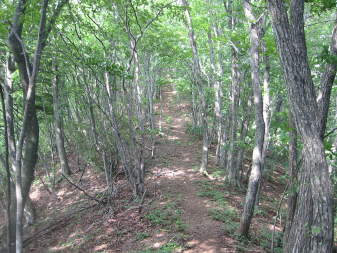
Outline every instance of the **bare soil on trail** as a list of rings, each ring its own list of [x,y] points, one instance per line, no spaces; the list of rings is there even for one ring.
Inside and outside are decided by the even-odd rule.
[[[177,99],[176,94],[172,87],[168,85],[163,92],[163,113],[161,134],[157,136],[155,157],[151,159],[150,150],[150,137],[147,138],[146,179],[146,195],[140,202],[132,198],[132,193],[122,174],[118,176],[116,182],[118,191],[111,209],[97,203],[75,187],[63,180],[57,184],[55,191],[56,196],[48,193],[39,179],[33,186],[30,195],[37,208],[38,224],[25,228],[25,252],[99,252],[142,253],[161,252],[213,253],[250,252],[259,253],[267,251],[261,246],[263,242],[260,235],[264,233],[271,234],[275,208],[273,204],[282,194],[283,186],[275,181],[266,181],[264,198],[269,200],[253,218],[251,233],[251,238],[260,238],[253,241],[240,241],[235,234],[236,228],[231,230],[228,226],[238,223],[245,196],[243,191],[224,186],[221,180],[211,179],[202,175],[198,172],[201,156],[201,140],[186,133],[191,113],[188,104],[184,103],[182,99]],[[69,154],[68,159],[73,173],[69,179],[91,195],[99,199],[106,190],[104,173],[88,165],[80,157],[80,166],[77,165],[75,155]],[[222,221],[213,218],[210,211],[219,208],[213,198],[208,196],[208,190],[213,192],[214,187],[220,189],[220,197],[224,204],[222,211],[234,210],[236,215],[229,216],[229,220]],[[182,222],[178,230],[173,223],[171,213],[179,213]],[[211,146],[209,164],[210,172],[215,168],[214,161],[214,150]],[[278,178],[284,174],[281,169],[275,172]],[[43,170],[39,169],[38,173],[41,177],[45,177]],[[283,224],[278,224],[275,231],[280,231]],[[159,112],[159,104],[156,104],[156,112]],[[141,211],[138,207],[141,203],[143,207]],[[2,225],[5,216],[0,219]],[[157,124],[160,116],[156,115]],[[203,190],[205,195],[199,194]],[[213,187],[208,189],[209,184]],[[161,215],[166,212],[166,216]]]
[[[209,214],[209,205],[205,199],[198,196],[199,188],[197,182],[207,179],[197,171],[200,165],[201,151],[201,142],[190,136],[186,132],[186,113],[188,113],[188,109],[186,104],[175,102],[175,93],[172,89],[164,92],[163,113],[168,120],[163,124],[164,132],[168,133],[167,137],[156,147],[161,156],[167,157],[169,161],[169,169],[163,168],[165,173],[161,179],[162,188],[173,195],[177,195],[181,194],[181,204],[183,211],[182,219],[186,223],[187,227],[186,231],[189,236],[185,244],[190,248],[183,252],[235,252],[230,245],[234,241],[229,238],[226,238],[223,230],[224,224],[211,218]]]

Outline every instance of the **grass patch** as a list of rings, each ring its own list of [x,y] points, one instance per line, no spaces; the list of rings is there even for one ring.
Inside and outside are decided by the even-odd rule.
[[[268,228],[263,227],[259,232],[257,237],[252,237],[252,242],[259,245],[264,249],[267,251],[270,251],[272,238],[272,231]],[[281,236],[282,236],[280,232],[275,232],[274,239],[274,251],[275,253],[279,253],[282,252],[282,240]]]
[[[159,205],[154,209],[148,212],[145,216],[145,218],[149,220],[153,225],[162,227],[170,230],[177,231],[184,231],[186,227],[186,225],[182,220],[182,210],[179,203],[182,199],[178,196],[177,200],[173,201],[170,197],[165,197],[167,198],[167,202],[163,205]]]
[[[225,197],[226,194],[229,194],[223,188],[222,186],[220,190],[219,187],[213,184],[212,184],[208,181],[201,181],[201,188],[198,194],[198,196],[202,197],[206,197],[211,198],[211,200],[215,201],[220,204],[227,204]]]
[[[231,221],[238,220],[239,215],[238,214],[234,209],[227,207],[227,209],[219,208],[212,209],[210,213],[211,213],[212,218],[213,218],[220,221],[227,223]]]
[[[238,232],[239,224],[239,214],[234,208],[226,206],[228,207],[224,207],[211,209],[210,214],[213,219],[221,221],[225,223],[225,225],[224,229],[228,234],[232,234],[236,236],[238,235],[237,232]]]
[[[141,241],[149,237],[149,234],[147,232],[144,232],[137,234],[135,238],[135,241]]]
[[[139,253],[165,253],[180,252],[184,248],[178,242],[172,241],[173,242],[168,242],[164,244],[158,248],[156,248],[152,246],[148,247],[148,248],[141,251],[136,252]]]

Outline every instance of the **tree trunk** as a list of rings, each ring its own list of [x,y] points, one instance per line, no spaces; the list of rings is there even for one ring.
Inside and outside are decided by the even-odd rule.
[[[237,153],[236,143],[237,133],[238,119],[239,89],[240,75],[238,67],[238,63],[237,54],[234,49],[232,49],[231,58],[232,56],[231,72],[232,84],[231,89],[232,99],[232,120],[231,135],[229,151],[227,167],[227,172],[226,179],[232,186],[237,187],[241,187],[241,184],[239,180],[239,173],[236,169],[235,163],[236,151]]]
[[[120,157],[122,164],[124,170],[127,176],[130,185],[133,191],[135,191],[135,187],[133,181],[132,171],[131,167],[128,162],[127,156],[127,152],[124,148],[122,138],[122,134],[121,134],[117,119],[113,102],[113,98],[111,92],[110,78],[108,73],[106,71],[105,76],[105,90],[108,96],[108,98],[109,112],[111,117],[112,123],[113,133],[119,157]]]
[[[252,218],[254,213],[254,209],[258,187],[262,172],[262,154],[264,141],[265,125],[263,115],[263,105],[260,78],[259,38],[258,33],[258,28],[256,22],[249,0],[243,0],[243,4],[246,17],[250,24],[250,42],[251,46],[250,53],[250,57],[251,75],[254,93],[255,116],[256,128],[255,145],[252,158],[252,169],[251,171],[244,209],[240,222],[239,233],[243,236],[248,237],[248,233]]]
[[[265,125],[264,141],[263,145],[262,156],[262,165],[261,176],[263,174],[266,157],[269,144],[269,140],[270,118],[270,93],[269,89],[270,75],[270,70],[269,57],[266,55],[262,56],[265,67],[264,70],[263,91],[263,117]],[[259,202],[262,190],[262,185],[263,183],[262,176],[261,177],[259,184],[258,191],[255,205],[259,207]],[[267,51],[266,45],[264,41],[260,39],[260,44],[263,52],[266,53]],[[264,35],[265,26],[262,29]]]
[[[64,144],[63,131],[62,129],[63,127],[61,123],[61,119],[59,113],[59,107],[58,109],[59,101],[58,89],[59,83],[59,74],[57,73],[58,69],[55,62],[55,58],[53,61],[53,65],[52,70],[54,73],[52,81],[53,93],[53,98],[54,118],[55,130],[56,140],[56,144],[60,162],[61,166],[61,170],[63,175],[70,175],[71,173],[68,163],[67,155],[66,152]]]
[[[139,167],[136,167],[135,171],[136,179],[136,194],[138,197],[142,197],[144,191],[145,175],[145,156],[144,152],[145,152],[144,148],[145,144],[145,138],[144,117],[142,107],[142,91],[140,85],[139,75],[140,75],[139,63],[138,54],[136,50],[135,45],[131,44],[133,49],[134,50],[135,50],[134,54],[135,64],[135,78],[137,94],[137,110],[138,120],[141,138],[139,144]]]
[[[225,147],[223,148],[222,148],[220,157],[219,166],[223,168],[226,168],[227,166],[227,146],[230,133],[230,129],[231,115],[229,112],[229,108],[226,113],[226,118],[224,124],[224,128],[222,140],[221,146]]]
[[[36,220],[36,213],[34,205],[28,194],[25,206],[24,211],[25,218],[28,225],[34,225]]]
[[[8,135],[10,151],[9,150],[13,170],[15,175],[16,212],[16,252],[21,253],[23,250],[23,216],[24,208],[29,192],[30,187],[34,177],[34,171],[37,160],[39,133],[39,128],[35,104],[35,94],[36,82],[39,70],[40,62],[43,50],[46,45],[48,36],[62,8],[67,2],[67,0],[60,1],[56,7],[53,15],[51,15],[49,24],[47,27],[47,13],[49,1],[45,0],[43,2],[36,46],[32,64],[30,61],[28,54],[25,49],[21,36],[26,12],[26,0],[19,0],[15,10],[13,25],[9,35],[9,43],[13,53],[14,59],[17,64],[23,89],[23,102],[24,100],[22,122],[20,132],[18,135],[17,142],[15,140],[13,121],[13,107],[8,109],[8,115],[6,121],[8,125]],[[9,92],[6,96],[10,105],[11,95],[9,88]]]
[[[253,93],[253,89],[250,89],[250,92],[246,109],[246,113],[242,123],[242,128],[240,136],[240,141],[242,145],[239,149],[236,161],[236,169],[240,175],[240,180],[242,183],[243,179],[243,171],[244,153],[246,149],[246,146],[245,139],[248,133],[251,117],[253,110],[253,102],[254,104],[253,97],[254,99]]]
[[[149,115],[151,131],[151,156],[153,159],[155,155],[155,151],[156,133],[155,120],[154,116],[153,101],[153,93],[154,95],[153,88],[153,83],[151,82],[150,73],[150,69],[151,55],[149,55],[145,61],[145,70],[147,86],[147,91],[149,103]]]
[[[271,17],[280,59],[286,81],[288,97],[292,114],[293,114],[296,127],[303,144],[303,152],[302,150],[303,163],[302,168],[299,174],[299,188],[294,218],[285,247],[285,252],[332,252],[333,240],[334,219],[333,214],[333,192],[328,170],[321,134],[320,117],[318,110],[314,88],[308,61],[305,40],[303,12],[304,13],[304,0],[295,0],[291,2],[290,9],[291,24],[288,19],[287,11],[282,0],[267,1]]]
[[[207,173],[208,159],[208,134],[207,111],[207,107],[205,95],[202,78],[200,62],[199,57],[197,45],[191,17],[189,10],[188,8],[185,12],[186,16],[186,26],[188,30],[189,36],[194,58],[193,65],[194,63],[195,72],[200,95],[201,99],[202,124],[203,130],[203,139],[202,156],[202,160],[200,170],[201,173]],[[188,7],[188,3],[186,0],[182,0],[183,6]]]
[[[221,81],[220,83],[220,78],[222,78],[222,75],[218,76],[215,61],[214,49],[212,37],[212,30],[215,30],[213,25],[213,21],[211,19],[212,14],[210,10],[212,9],[213,5],[214,4],[210,4],[209,0],[208,1],[208,6],[209,4],[208,13],[208,21],[210,24],[210,30],[208,33],[208,40],[210,55],[210,63],[211,67],[210,76],[211,81],[214,83],[214,107],[216,118],[216,131],[217,143],[215,159],[215,165],[219,165],[221,151],[221,147],[223,127],[222,112],[221,108],[222,104],[221,103],[220,88]],[[219,68],[220,64],[218,64]]]
[[[5,79],[4,90],[3,90],[1,86],[1,97],[3,117],[4,127],[5,132],[4,133],[5,144],[6,146],[4,166],[6,170],[7,180],[7,223],[7,244],[8,252],[13,253],[14,249],[11,245],[14,239],[15,233],[15,230],[13,235],[12,232],[12,228],[13,224],[11,224],[13,216],[11,210],[13,204],[12,201],[13,195],[11,177],[9,159],[9,147],[8,130],[8,126],[13,124],[12,111],[10,113],[6,108],[8,107],[13,108],[12,89],[13,87],[11,75],[14,70],[14,62],[12,58],[7,53],[6,58],[6,64],[4,65],[5,73]],[[9,119],[7,122],[6,115],[9,112]],[[5,99],[4,91],[6,95]]]
[[[298,173],[297,158],[297,133],[293,117],[289,112],[289,125],[290,129],[289,134],[289,176],[290,176],[289,183],[288,206],[287,215],[287,219],[285,225],[285,229],[283,239],[283,245],[284,249],[287,244],[289,234],[293,221],[296,206],[297,194],[297,190],[295,186],[295,181],[296,183]]]

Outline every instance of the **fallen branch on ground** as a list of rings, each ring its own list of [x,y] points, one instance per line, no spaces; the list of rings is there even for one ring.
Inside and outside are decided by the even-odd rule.
[[[90,195],[83,189],[69,180],[63,173],[62,175],[66,180],[69,183],[79,190],[81,191],[92,200],[93,200],[99,203],[100,204],[104,203],[104,200],[100,200]]]
[[[39,231],[32,236],[24,240],[23,245],[26,246],[38,238],[47,234],[58,228],[60,226],[72,216],[75,214],[79,213],[94,207],[98,205],[99,204],[94,204],[79,210],[77,210],[69,214],[57,221],[51,223],[45,228]]]

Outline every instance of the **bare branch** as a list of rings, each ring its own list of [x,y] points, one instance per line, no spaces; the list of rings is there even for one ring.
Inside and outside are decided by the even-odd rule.
[[[143,34],[142,28],[139,22],[136,10],[135,9],[133,3],[132,5],[132,0],[129,0],[130,4],[135,16],[136,22],[139,28],[141,34],[142,32]]]
[[[63,174],[62,175],[66,180],[67,182],[76,188],[81,191],[87,196],[91,199],[101,204],[102,202],[102,200],[100,200],[90,195],[84,190],[80,187],[72,182]]]
[[[334,133],[337,129],[337,127],[335,128],[325,135],[324,138],[328,137],[330,134]]]

